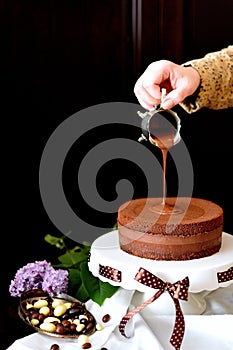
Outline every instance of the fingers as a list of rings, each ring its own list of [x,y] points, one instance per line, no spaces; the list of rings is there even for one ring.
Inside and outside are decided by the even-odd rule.
[[[179,69],[175,70],[175,80],[174,78],[175,83],[173,85],[173,90],[167,94],[166,98],[163,101],[162,107],[165,109],[170,109],[176,105],[182,102],[187,96],[191,96],[196,90],[198,87],[200,83],[200,76],[198,72],[195,68],[191,67],[179,67]]]
[[[136,83],[134,88],[134,92],[139,102],[145,109],[152,110],[154,109],[154,106],[160,104],[161,100],[161,94],[160,87],[155,85],[153,86],[148,86],[147,82],[142,78],[140,78]]]
[[[200,83],[200,74],[192,67],[183,67],[170,61],[162,60],[150,64],[143,74],[137,81],[134,88],[134,92],[140,104],[146,109],[153,110],[155,105],[161,104],[161,88],[166,88],[167,95],[162,102],[163,109],[170,109],[184,100],[188,96],[194,93]]]
[[[158,61],[151,64],[147,68],[140,78],[137,81],[134,87],[134,92],[140,104],[145,108],[149,110],[153,110],[155,105],[161,104],[161,84],[167,79],[163,66],[162,61]]]

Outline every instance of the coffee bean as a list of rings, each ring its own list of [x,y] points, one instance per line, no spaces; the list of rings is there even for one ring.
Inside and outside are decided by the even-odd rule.
[[[91,343],[85,343],[82,345],[82,349],[87,349],[91,348]]]

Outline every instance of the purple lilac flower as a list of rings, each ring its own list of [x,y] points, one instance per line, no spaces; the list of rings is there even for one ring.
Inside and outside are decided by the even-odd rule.
[[[48,290],[47,286],[50,284],[51,289],[59,290],[60,289],[65,288],[66,284],[66,279],[63,287],[63,283],[62,276],[64,276],[64,280],[67,276],[68,272],[64,270],[66,274],[61,274],[61,277],[51,265],[50,263],[45,260],[43,261],[37,261],[33,263],[29,263],[18,270],[14,278],[11,282],[9,287],[9,291],[11,296],[20,297],[22,293],[32,289],[38,289],[36,288],[42,289],[47,292],[49,291],[43,289],[43,282],[46,276],[46,283],[45,286]],[[55,282],[56,276],[59,277]],[[51,281],[48,279],[51,275]]]
[[[60,269],[56,270],[54,269],[53,271],[49,272],[49,271],[45,273],[44,279],[42,285],[42,289],[46,292],[47,292],[51,295],[55,295],[59,293],[67,293],[68,287],[68,271]]]

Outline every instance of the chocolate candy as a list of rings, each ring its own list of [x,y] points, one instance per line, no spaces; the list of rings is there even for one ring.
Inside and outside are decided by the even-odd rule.
[[[61,305],[57,305],[54,310],[53,313],[55,317],[58,317],[64,315],[67,310],[66,306],[63,304],[59,304]]]
[[[92,346],[90,346],[91,344],[89,339],[88,336],[81,334],[83,335],[80,335],[78,339],[78,343],[83,349],[87,349],[88,348]],[[86,345],[86,344],[90,344],[90,345]],[[86,347],[87,346],[89,347]]]
[[[62,324],[58,324],[56,327],[55,333],[56,332],[58,334],[62,335],[66,333],[66,329]]]
[[[35,318],[36,319],[32,319],[31,322],[32,325],[35,326],[39,325],[40,321],[39,320]]]
[[[97,331],[101,331],[103,328],[102,324],[98,323],[96,325],[96,329]]]
[[[59,350],[59,345],[57,344],[53,344],[52,346],[51,344],[50,350]]]
[[[84,304],[77,302],[71,302],[68,300],[58,298],[46,297],[40,297],[36,300],[34,296],[33,299],[27,299],[21,303],[21,317],[23,315],[24,319],[32,326],[40,331],[57,334],[58,336],[77,337],[94,333],[96,330],[96,321],[94,317],[86,308]],[[88,344],[88,341],[84,342]]]
[[[111,315],[107,314],[102,317],[102,321],[105,323],[109,321],[110,320],[110,316]]]
[[[82,307],[80,308],[76,307],[73,307],[69,308],[69,312],[68,310],[69,315],[75,316],[76,315],[81,315],[79,314],[83,313],[83,309]]]
[[[43,306],[39,309],[39,313],[45,315],[43,316],[48,316],[50,312],[50,308],[47,306]]]
[[[82,345],[82,349],[87,349],[91,348],[91,343],[85,343]]]
[[[40,325],[40,329],[47,332],[54,333],[56,329],[56,326],[52,323],[41,323]]]
[[[41,300],[37,300],[35,303],[34,301],[33,307],[37,309],[39,309],[43,307],[48,305],[48,301],[44,299],[40,299]]]

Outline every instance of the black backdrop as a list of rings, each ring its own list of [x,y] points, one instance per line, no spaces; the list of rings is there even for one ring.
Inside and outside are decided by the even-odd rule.
[[[73,114],[87,107],[106,102],[128,102],[137,103],[133,90],[134,83],[149,63],[156,59],[167,58],[180,63],[192,58],[198,58],[210,51],[218,50],[232,43],[232,20],[233,8],[231,0],[221,1],[221,10],[218,1],[149,1],[109,1],[105,0],[83,1],[0,1],[2,36],[1,44],[2,92],[1,96],[2,144],[2,205],[4,209],[1,239],[1,306],[0,327],[1,345],[3,350],[18,336],[29,333],[17,318],[16,311],[17,300],[9,298],[8,286],[17,269],[28,262],[43,259],[54,260],[57,252],[43,241],[44,235],[48,233],[56,235],[59,231],[50,220],[43,206],[40,196],[38,176],[41,156],[46,143],[57,126]],[[233,145],[231,128],[232,109],[218,111],[202,110],[190,116],[178,106],[177,110],[182,120],[182,135],[191,155],[195,175],[193,196],[205,198],[214,201],[223,207],[225,219],[224,228],[226,232],[233,233],[232,214],[232,157]],[[72,197],[75,170],[71,160],[66,171],[68,196]],[[138,136],[137,131],[117,127],[114,131],[116,136],[133,138]],[[141,184],[141,175],[139,170],[138,177],[140,187],[136,184],[135,196],[143,196],[147,187]],[[115,223],[115,215],[107,217],[110,225]],[[80,147],[82,151],[90,145],[84,140]],[[116,164],[125,168],[130,176],[132,169],[124,165]],[[109,168],[107,177],[101,181],[105,184],[109,179]],[[102,138],[98,133],[97,142]],[[104,139],[106,130],[102,129]]]

